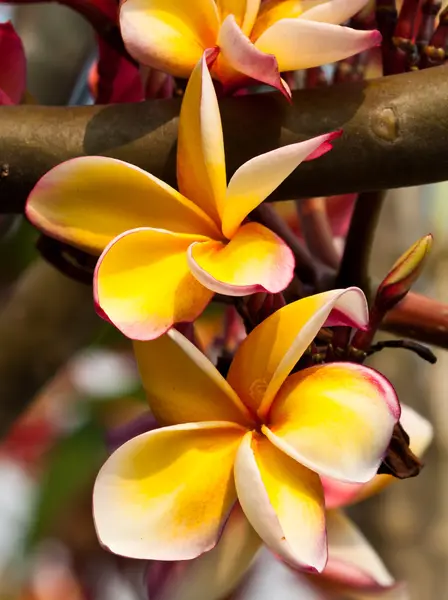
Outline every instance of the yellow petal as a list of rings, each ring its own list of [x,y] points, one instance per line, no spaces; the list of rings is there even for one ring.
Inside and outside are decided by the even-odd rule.
[[[125,45],[130,54],[140,63],[180,77],[189,77],[192,71],[205,49],[215,46],[219,23],[218,14],[214,0],[190,0],[186,3],[182,0],[124,0],[121,5],[120,16],[120,27]]]
[[[381,43],[381,34],[375,30],[363,31],[332,24],[298,18],[299,19],[283,19],[275,23],[259,36],[254,46],[263,52],[274,55],[277,59],[280,72],[293,70],[310,68],[338,61],[368,49]]]
[[[93,493],[93,508],[96,530],[101,543],[113,553],[139,559],[170,560],[184,560],[193,558],[214,547],[219,537],[221,529],[236,498],[233,474],[234,461],[244,430],[230,423],[220,422],[189,423],[155,430],[138,436],[121,446],[107,461],[98,474]]]
[[[247,36],[249,35],[255,22],[260,6],[261,0],[217,0],[217,4],[221,22],[223,22],[229,14],[233,15],[238,25]]]
[[[225,525],[223,533],[216,547],[196,559],[180,564],[174,563],[161,591],[160,586],[156,587],[154,597],[158,600],[222,600],[235,590],[246,573],[262,544],[261,540],[247,520],[238,502],[234,507]],[[153,597],[149,588],[149,598]]]
[[[325,525],[325,513],[323,491],[318,475],[293,460],[275,447],[264,436],[248,432],[239,448],[235,466],[235,479],[238,498],[247,517],[256,531],[271,550],[292,566],[321,572],[325,565],[327,556]]]
[[[201,285],[190,272],[187,260],[187,251],[190,244],[197,240],[198,236],[176,234],[168,231],[146,228],[130,230],[114,239],[99,259],[95,273],[94,288],[95,301],[103,317],[109,320],[129,338],[141,340],[155,339],[164,333],[175,323],[193,321],[204,309],[211,299],[213,293]]]
[[[235,422],[245,425],[252,423],[249,412],[226,381],[203,353],[177,331],[173,329],[159,339],[146,342],[134,342],[134,348],[139,370],[152,412],[160,424],[168,425],[186,422],[195,422],[218,420]]]
[[[265,291],[276,293],[285,289],[292,279],[294,268],[294,258],[290,249],[277,235],[258,223],[248,223],[240,228],[230,242],[226,244],[214,241],[194,243],[189,250],[189,265],[194,276],[207,288],[221,294],[232,296],[242,296],[258,292]]]
[[[58,165],[41,178],[30,194],[26,208],[27,217],[38,228],[52,237],[99,255],[113,238],[127,230],[145,226],[168,229],[181,233],[190,233],[215,236],[218,231],[213,223],[202,211],[167,184],[135,166],[112,158],[94,156],[73,159]]]
[[[346,290],[334,290],[302,299],[283,307],[255,328],[239,347],[229,370],[228,381],[246,405],[256,411],[262,409],[263,414],[267,412],[275,395],[296,363],[324,324],[331,325],[351,324],[358,328],[366,327],[368,320],[367,304],[363,292],[357,288],[350,288]]]
[[[250,37],[254,42],[269,27],[281,19],[288,18],[294,18],[298,17],[305,11],[322,2],[322,0],[264,0],[261,5],[259,12]]]
[[[177,166],[177,175],[179,188],[183,194],[204,210],[216,223],[220,224],[220,217],[226,190],[226,175],[223,139],[221,121],[217,98],[204,55],[195,68],[188,83],[181,109],[179,124]]]
[[[222,229],[225,236],[230,239],[234,235],[241,223],[253,209],[257,207],[264,200],[307,158],[316,154],[320,156],[331,148],[331,142],[335,137],[339,137],[340,132],[332,132],[294,144],[287,145],[256,157],[243,164],[232,177],[228,185],[225,204],[222,216]]]
[[[268,427],[264,432],[274,444],[298,461],[322,475],[345,481],[366,482],[375,475],[390,441],[394,426],[400,415],[400,407],[393,387],[380,373],[358,364],[341,362],[320,365],[299,371],[288,378],[277,395],[270,408]]]
[[[385,474],[379,474],[365,484],[351,484],[325,478],[324,485],[327,507],[332,508],[354,504],[380,492],[386,487],[397,480],[393,476]],[[409,406],[402,404],[401,409],[400,421],[410,438],[410,447],[412,451],[417,457],[421,458],[432,441],[434,433],[431,423]]]

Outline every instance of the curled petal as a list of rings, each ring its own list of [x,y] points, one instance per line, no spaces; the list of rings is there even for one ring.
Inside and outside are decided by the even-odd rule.
[[[236,422],[244,425],[251,424],[249,412],[226,381],[203,353],[180,333],[173,329],[157,340],[146,342],[134,342],[134,349],[143,385],[146,391],[151,410],[161,424],[167,425],[185,422],[198,422],[216,420]]]
[[[29,195],[26,207],[26,215],[35,226],[50,236],[95,254],[99,255],[113,238],[127,230],[145,226],[166,229],[181,233],[191,233],[215,236],[217,231],[212,221],[195,205],[165,183],[137,167],[122,161],[106,157],[93,156],[73,159],[56,166],[40,179]]]
[[[261,51],[255,47],[246,35],[245,36],[237,24],[233,15],[228,15],[222,24],[217,41],[222,56],[233,71],[244,74],[247,78],[267,84],[277,89],[289,100],[291,96],[290,90],[284,83],[280,76],[279,69],[276,57],[272,54]],[[231,85],[232,81],[225,81],[225,71],[221,77],[224,84]]]
[[[318,475],[296,462],[272,445],[265,437],[249,432],[244,438],[239,449],[235,465],[235,479],[238,498],[247,517],[255,530],[272,551],[281,557],[290,565],[312,571],[323,571],[327,557],[325,522],[325,511],[322,487]]]
[[[241,166],[232,177],[228,185],[222,219],[222,229],[225,236],[230,239],[234,235],[241,223],[253,209],[257,207],[264,200],[299,166],[302,161],[317,158],[331,149],[331,141],[340,136],[341,132],[337,131],[294,144],[285,146],[253,158]]]
[[[375,475],[390,441],[394,425],[400,417],[400,407],[393,387],[383,376],[370,368],[352,363],[332,363],[308,368],[292,375],[285,382],[272,404],[269,414],[269,425],[264,432],[274,444],[301,463],[320,474],[345,481],[366,482]]]
[[[229,243],[211,241],[195,243],[189,249],[189,265],[194,276],[206,287],[215,292],[230,296],[242,296],[265,291],[272,293],[277,293],[285,289],[292,279],[294,270],[294,257],[289,247],[277,235],[258,223],[248,223],[240,228]]]
[[[148,228],[141,228],[128,231],[114,239],[104,251],[97,264],[94,280],[94,296],[101,315],[110,321],[127,336],[133,339],[144,340],[155,339],[167,331],[177,322],[192,321],[202,312],[211,299],[213,293],[202,286],[190,273],[187,260],[187,248],[199,237],[185,234],[177,234],[167,231]]]
[[[333,24],[339,24],[345,22],[364,8],[368,1],[369,0],[330,0],[311,7],[303,12],[300,16],[301,19],[323,22]]]
[[[26,88],[26,59],[22,42],[11,23],[0,23],[0,104],[18,104],[21,100]]]
[[[397,479],[392,476],[385,474],[381,474],[376,476],[371,480],[364,484],[351,484],[327,478],[322,478],[325,492],[326,505],[329,509],[353,504],[363,500],[379,492]],[[431,423],[409,406],[402,404],[401,409],[400,421],[403,427],[410,437],[410,447],[412,451],[417,457],[421,458],[432,441],[434,433]]]
[[[228,381],[246,405],[265,414],[269,409],[273,399],[293,367],[313,340],[323,325],[350,325],[362,329],[368,325],[368,310],[365,296],[359,288],[350,288],[345,290],[334,290],[305,298],[292,303],[278,310],[254,329],[238,348],[228,374]]]
[[[220,112],[214,87],[207,64],[207,58],[213,54],[209,51],[205,53],[194,69],[187,86],[182,104],[179,122],[179,130],[177,162],[177,176],[179,187],[183,194],[203,209],[216,223],[220,223],[220,217],[226,189],[226,178],[224,148]]]
[[[216,547],[194,560],[174,564],[166,580],[162,586],[149,586],[149,594],[150,600],[221,600],[226,597],[236,588],[250,566],[262,544],[261,540],[252,527],[237,502],[231,513]]]
[[[380,558],[353,522],[340,511],[329,511],[326,518],[328,542],[328,561],[325,569],[321,576],[335,585],[345,589],[360,591],[368,591],[372,592],[385,590],[394,586],[395,582]]]
[[[268,54],[274,54],[277,59],[280,72],[314,67],[338,61],[368,49],[381,43],[381,35],[377,30],[363,31],[341,26],[302,19],[282,19],[274,24],[259,37],[255,44],[256,48]]]
[[[102,545],[114,553],[133,558],[161,560],[184,560],[194,558],[213,547],[217,542],[223,525],[236,498],[232,473],[236,452],[244,433],[243,429],[230,423],[220,422],[204,422],[187,424],[155,430],[138,436],[120,447],[107,461],[98,474],[93,493],[93,508],[96,530]]]
[[[257,40],[263,32],[279,20],[287,18],[297,18],[305,11],[316,5],[320,4],[321,0],[263,0],[259,12],[258,16],[253,28],[250,36],[253,41]]]
[[[189,77],[192,71],[205,49],[215,45],[219,25],[217,9],[214,0],[191,0],[184,2],[177,0],[123,0],[120,9],[120,27],[125,45],[130,54],[141,64],[159,69],[180,77]]]

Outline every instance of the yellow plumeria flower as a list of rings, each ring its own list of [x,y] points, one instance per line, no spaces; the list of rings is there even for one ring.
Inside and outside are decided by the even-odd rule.
[[[366,482],[375,475],[400,414],[398,401],[390,383],[376,371],[353,363],[337,363],[315,366],[290,375],[291,370],[324,324],[366,327],[368,318],[365,296],[358,288],[331,291],[297,301],[280,309],[251,332],[237,350],[226,380],[197,348],[175,330],[153,342],[135,342],[135,352],[151,409],[163,428],[140,435],[121,446],[107,461],[98,475],[94,490],[93,504],[96,527],[101,542],[113,552],[135,558],[170,560],[192,559],[214,547],[232,506],[238,500],[252,528],[273,551],[291,565],[321,572],[327,561],[324,494],[320,476],[352,482]]]
[[[128,51],[138,62],[181,77],[189,77],[205,48],[218,48],[220,53],[211,73],[228,88],[234,88],[255,80],[274,86],[287,95],[289,91],[280,77],[279,72],[310,68],[340,60],[379,44],[382,38],[378,31],[361,31],[339,25],[365,7],[366,0],[266,0],[146,0],[125,0],[121,3],[120,25],[123,38]]]
[[[223,138],[218,103],[205,57],[198,64],[190,79],[182,106],[179,125],[177,176],[181,194],[162,181],[130,164],[107,157],[86,157],[70,160],[54,168],[39,181],[29,196],[25,212],[31,222],[48,235],[97,255],[103,252],[97,266],[94,283],[94,294],[100,314],[112,322],[126,335],[135,339],[153,339],[164,333],[175,323],[192,321],[203,311],[215,292],[235,296],[242,296],[261,291],[280,293],[289,283],[294,273],[294,258],[289,248],[277,235],[258,223],[244,223],[247,215],[269,195],[302,161],[318,157],[331,148],[331,141],[339,132],[330,133],[299,143],[283,147],[251,159],[237,170],[227,186]]]

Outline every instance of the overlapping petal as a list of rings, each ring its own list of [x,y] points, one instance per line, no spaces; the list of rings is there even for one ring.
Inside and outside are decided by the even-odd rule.
[[[222,229],[225,236],[231,238],[247,215],[269,196],[304,160],[311,158],[317,158],[331,149],[331,141],[340,135],[340,132],[333,132],[294,144],[287,145],[256,157],[248,161],[239,168],[232,177],[228,185],[222,219]]]
[[[187,424],[155,430],[138,436],[121,446],[107,461],[100,471],[95,484],[93,498],[93,507],[96,530],[101,543],[112,552],[134,558],[161,560],[184,560],[194,558],[213,547],[217,541],[224,523],[236,498],[233,476],[233,466],[237,449],[244,433],[243,429],[231,423],[219,422],[204,422]]]
[[[291,375],[283,385],[272,404],[269,414],[269,426],[262,429],[275,445],[301,463],[320,474],[345,481],[366,482],[375,475],[388,445],[395,425],[400,415],[400,407],[394,390],[390,383],[376,371],[358,364],[341,362],[315,366]]]
[[[368,0],[328,0],[330,1],[320,3],[305,10],[300,16],[300,18],[310,20],[335,24],[341,24],[359,12],[367,4]]]
[[[326,502],[326,506],[331,509],[352,504],[363,500],[379,492],[396,480],[393,476],[385,474],[380,474],[375,476],[372,480],[364,484],[352,484],[328,478],[323,478],[323,482]],[[417,457],[421,458],[430,444],[434,433],[431,423],[413,409],[405,404],[401,404],[401,410],[400,421],[403,427],[408,434],[410,439],[410,447],[412,451]]]
[[[256,48],[266,53],[276,55],[280,72],[309,68],[338,61],[378,45],[381,41],[381,35],[377,30],[365,31],[357,30],[347,27],[303,19],[281,19],[268,28],[258,39],[255,43]]]
[[[245,437],[238,451],[235,467],[235,481],[239,500],[244,511],[253,527],[270,549],[280,556],[290,565],[314,571],[323,571],[327,557],[325,525],[325,511],[322,486],[318,475],[295,461],[272,445],[266,438],[250,431]]]
[[[148,399],[152,411],[161,425],[168,425],[187,422],[196,422],[216,420],[236,422],[245,425],[251,424],[251,419],[248,411],[227,382],[203,353],[180,333],[174,329],[156,340],[145,342],[134,342],[134,349],[141,377]]]
[[[377,591],[393,586],[395,583],[393,578],[387,570],[380,558],[364,536],[351,520],[340,511],[328,511],[326,517],[327,532],[329,549],[328,561],[325,569],[321,576],[339,586],[356,590]]]
[[[167,229],[181,233],[216,235],[217,230],[212,221],[199,208],[165,183],[137,167],[122,161],[105,157],[93,156],[73,159],[56,166],[40,179],[29,195],[26,207],[26,215],[35,226],[52,237],[99,255],[112,239],[126,230],[144,226]]]
[[[220,218],[226,191],[226,178],[225,161],[221,119],[216,94],[207,64],[207,57],[211,54],[206,52],[194,69],[189,80],[182,105],[179,123],[177,166],[177,176],[179,188],[185,196],[192,200],[206,212],[216,223],[220,223]]]
[[[186,234],[176,234],[169,231],[147,228],[139,228],[127,232],[114,239],[104,251],[97,264],[94,281],[94,291],[95,301],[102,314],[127,336],[132,339],[145,340],[157,338],[168,330],[174,323],[194,320],[204,309],[211,299],[213,292],[203,287],[191,273],[187,261],[187,248],[199,238]]]
[[[186,2],[175,0],[124,0],[121,5],[120,16],[120,28],[127,50],[139,63],[165,71],[175,76],[188,77],[206,48],[215,46],[219,23],[217,8],[214,0],[190,0]]]
[[[276,293],[285,289],[292,279],[294,270],[294,258],[289,246],[275,234],[263,226],[257,223],[247,223],[241,227],[227,244],[216,241],[200,242],[192,245],[189,250],[189,265],[194,276],[207,288],[216,292],[231,296],[242,296],[262,291]]]
[[[305,11],[321,3],[321,0],[264,0],[261,5],[258,16],[251,33],[251,39],[254,41],[267,29],[279,20],[287,18],[297,18]]]
[[[26,59],[22,42],[11,23],[0,23],[0,104],[18,104],[21,100],[26,88]]]
[[[255,22],[262,0],[217,0],[218,9],[221,23],[225,20],[228,15],[234,15],[234,16],[239,27],[240,27],[244,34],[249,35]]]
[[[267,54],[257,49],[245,34],[241,30],[237,24],[233,15],[229,15],[223,22],[219,32],[217,43],[220,49],[220,54],[217,67],[220,81],[226,86],[237,85],[242,73],[247,78],[267,84],[279,90],[289,100],[291,96],[290,89],[281,78],[276,57],[271,54]],[[224,59],[224,64],[219,69],[219,62]]]
[[[350,325],[363,329],[368,323],[368,312],[366,300],[362,291],[357,288],[349,288],[345,290],[334,290],[305,298],[290,304],[275,313],[254,329],[239,347],[232,362],[227,379],[243,401],[255,411],[260,410],[263,414],[267,413],[275,395],[296,363],[324,324],[331,325]]]
[[[216,547],[194,560],[174,564],[163,586],[149,586],[149,594],[150,600],[221,600],[227,597],[237,586],[247,571],[262,543],[242,511],[240,505],[236,504],[231,513]]]

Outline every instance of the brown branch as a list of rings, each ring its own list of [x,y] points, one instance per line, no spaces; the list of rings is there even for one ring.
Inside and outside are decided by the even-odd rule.
[[[308,248],[312,254],[329,267],[336,269],[339,265],[340,259],[333,240],[333,236],[326,208],[326,199],[322,197],[315,197],[296,201],[297,208],[300,219],[302,232]]]
[[[369,298],[369,285],[368,270],[372,245],[379,216],[384,198],[384,192],[367,192],[360,194],[356,201],[355,206],[346,240],[344,251],[336,281],[336,287],[359,286]]]
[[[292,107],[277,93],[223,99],[221,103],[229,176],[245,161],[260,153],[325,132],[343,128],[344,134],[334,145],[334,149],[322,158],[302,164],[277,190],[270,200],[330,195],[421,184],[444,180],[448,171],[448,154],[446,150],[446,133],[448,129],[448,67],[442,66],[419,72],[408,73],[365,82],[347,83],[320,89],[294,91]],[[175,99],[98,107],[38,107],[34,106],[0,107],[0,166],[7,175],[0,178],[0,212],[22,212],[28,193],[39,178],[50,168],[62,161],[77,156],[95,154],[113,156],[136,164],[171,184],[175,184],[175,149],[180,101]]]
[[[381,329],[403,336],[409,337],[424,343],[435,345],[444,348],[448,348],[448,305],[416,293],[410,292],[398,305],[387,314],[381,326]]]
[[[98,332],[101,324],[100,318],[94,313],[91,287],[70,280],[42,261],[37,259],[22,275],[10,299],[0,314],[0,436],[4,436],[17,417],[24,411],[39,390],[74,353],[92,340]]]

